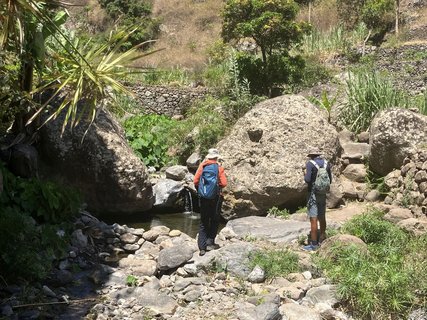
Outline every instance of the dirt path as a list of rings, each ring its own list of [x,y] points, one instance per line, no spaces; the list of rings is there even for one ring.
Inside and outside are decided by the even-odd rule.
[[[364,213],[369,206],[372,206],[372,203],[367,202],[363,202],[353,201],[355,202],[350,202],[344,206],[340,208],[327,210],[326,215],[328,221],[330,222],[343,223],[349,220],[356,215]]]

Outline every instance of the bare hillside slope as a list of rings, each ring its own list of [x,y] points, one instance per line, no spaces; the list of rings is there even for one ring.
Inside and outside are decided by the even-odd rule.
[[[173,67],[177,66],[191,68],[196,68],[201,66],[208,61],[206,51],[214,42],[220,38],[221,22],[221,12],[224,2],[217,0],[155,0],[153,6],[153,15],[162,21],[160,36],[154,48],[165,48],[165,50],[145,59],[144,62],[151,66],[158,67]]]

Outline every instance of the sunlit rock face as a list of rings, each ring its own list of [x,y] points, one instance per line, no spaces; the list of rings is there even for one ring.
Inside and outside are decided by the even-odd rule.
[[[340,149],[337,130],[327,120],[327,115],[301,96],[287,95],[264,101],[258,104],[237,122],[228,136],[217,144],[224,159],[224,164],[229,181],[226,191],[223,215],[227,218],[265,214],[268,209],[274,206],[283,207],[304,206],[306,197],[306,185],[303,179],[303,169],[307,160],[307,154],[310,149],[316,148],[322,151],[326,159],[334,163],[339,155]]]

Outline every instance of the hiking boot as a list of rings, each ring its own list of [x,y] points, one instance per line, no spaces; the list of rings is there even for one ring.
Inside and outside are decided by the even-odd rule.
[[[221,247],[217,244],[211,244],[213,245],[208,245],[206,249],[207,251],[216,250],[220,248]]]
[[[206,250],[203,250],[203,249],[199,251],[199,256],[204,256],[206,252]]]
[[[309,244],[310,245],[303,246],[303,250],[310,251],[317,251],[315,250],[319,249],[319,245]]]

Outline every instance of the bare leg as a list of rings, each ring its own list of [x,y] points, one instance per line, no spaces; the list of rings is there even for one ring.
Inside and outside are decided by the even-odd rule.
[[[317,217],[310,217],[311,231],[310,233],[311,237],[311,241],[315,243],[317,243],[317,235],[318,225],[318,221]]]
[[[326,239],[326,219],[325,215],[322,215],[318,217],[320,228],[320,239],[319,237],[320,242],[321,242]]]

